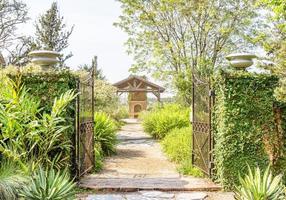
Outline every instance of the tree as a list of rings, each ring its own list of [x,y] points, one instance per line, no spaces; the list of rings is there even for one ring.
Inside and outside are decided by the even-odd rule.
[[[86,64],[79,66],[79,70],[88,71],[86,72],[91,72],[92,68],[96,69],[95,70],[95,78],[98,80],[104,80],[106,79],[104,75],[103,74],[102,69],[99,69],[97,63],[97,56],[93,56],[95,57],[92,60],[92,61],[91,65]]]
[[[186,100],[190,103],[190,83],[192,79],[192,70],[208,76],[212,73],[217,64],[221,62],[224,54],[243,45],[245,41],[242,36],[246,30],[247,27],[251,22],[250,18],[254,16],[253,2],[246,0],[154,0],[150,1],[132,0],[121,0],[123,12],[119,22],[114,24],[122,29],[130,35],[127,44],[129,53],[134,55],[136,63],[130,70],[133,72],[143,71],[151,72],[155,78],[166,79],[172,78],[173,82],[178,90],[184,95]]]
[[[17,37],[15,33],[17,29],[17,25],[24,23],[28,20],[27,13],[27,8],[26,4],[19,0],[1,0],[0,3],[0,49],[4,50],[3,49],[11,45],[11,42]]]
[[[38,47],[47,50],[51,50],[56,51],[62,53],[69,45],[68,40],[71,35],[73,31],[74,26],[70,27],[72,28],[68,30],[66,30],[66,25],[64,22],[64,18],[60,15],[57,3],[53,2],[50,9],[46,11],[46,13],[40,16],[39,20],[37,21],[35,26],[36,28],[36,43]],[[64,62],[71,57],[72,57],[72,53],[67,54],[66,56],[62,55],[60,57],[60,66],[64,66]]]
[[[263,46],[269,57],[271,57],[275,61],[276,65],[272,66],[271,71],[280,76],[280,86],[276,88],[275,94],[278,100],[286,102],[286,61],[285,57],[286,53],[286,1],[282,0],[260,0],[259,2],[261,6],[265,9],[265,8],[270,12],[268,16],[268,23],[270,24],[267,29],[261,30],[261,33],[258,38],[259,38],[258,42]]]
[[[7,65],[11,64],[12,65],[19,66],[23,66],[29,63],[30,62],[28,54],[37,48],[36,44],[34,42],[32,37],[21,37],[15,42],[17,43],[15,47],[13,47],[13,49],[8,48],[6,49],[9,53],[7,60]]]

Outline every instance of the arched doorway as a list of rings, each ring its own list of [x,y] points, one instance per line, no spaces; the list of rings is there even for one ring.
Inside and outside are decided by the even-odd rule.
[[[138,118],[139,113],[142,111],[142,106],[139,104],[138,104],[134,106],[134,117],[137,118]]]

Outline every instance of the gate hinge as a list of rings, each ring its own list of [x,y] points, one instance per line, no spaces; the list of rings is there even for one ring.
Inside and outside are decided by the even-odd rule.
[[[210,97],[214,97],[215,95],[215,91],[213,90],[209,90],[209,95]]]

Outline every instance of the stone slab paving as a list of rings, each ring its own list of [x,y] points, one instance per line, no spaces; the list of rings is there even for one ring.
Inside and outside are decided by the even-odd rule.
[[[117,154],[106,159],[104,165],[104,169],[99,173],[86,176],[80,182],[80,186],[82,187],[94,189],[98,191],[123,191],[154,190],[154,189],[164,191],[213,191],[220,190],[221,188],[207,179],[191,177],[192,176],[181,176],[176,170],[176,166],[168,160],[163,153],[159,144],[144,132],[141,125],[137,122],[133,122],[131,123],[127,123],[117,134],[120,142],[117,146]]]
[[[78,200],[234,200],[234,198],[233,193],[227,192],[171,192],[149,191],[139,191],[141,192],[127,193],[119,193],[103,194],[105,193],[94,194],[84,195],[78,198]]]

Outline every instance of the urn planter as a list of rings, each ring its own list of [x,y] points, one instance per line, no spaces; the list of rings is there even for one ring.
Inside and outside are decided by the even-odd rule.
[[[31,62],[33,63],[41,66],[43,70],[47,70],[52,66],[59,62],[58,57],[61,55],[58,52],[46,50],[37,50],[29,53],[29,55],[31,58]]]
[[[229,60],[230,64],[235,68],[240,70],[244,70],[248,67],[250,67],[253,63],[253,59],[257,57],[255,54],[247,53],[233,53],[235,54],[231,54],[225,57],[227,58],[225,59]]]

